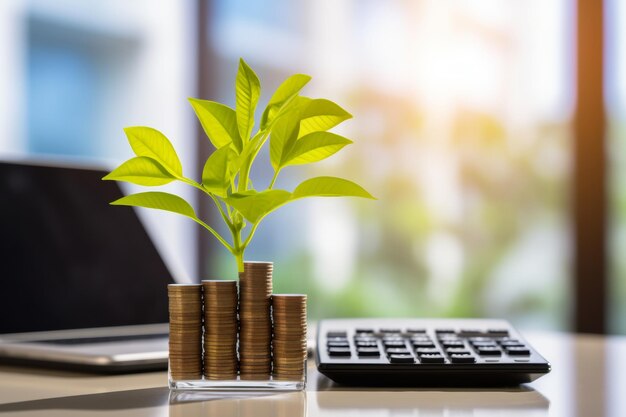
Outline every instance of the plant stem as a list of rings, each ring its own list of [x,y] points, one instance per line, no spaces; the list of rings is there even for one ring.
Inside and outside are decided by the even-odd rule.
[[[244,251],[242,250],[241,252],[237,253],[234,254],[234,255],[236,259],[238,271],[240,273],[244,272]]]
[[[235,248],[234,248],[224,239],[212,228],[201,220],[196,218],[192,218],[194,221],[202,226],[215,236],[219,241],[222,245],[223,245],[230,251],[228,252],[234,253]]]
[[[206,190],[202,185],[190,179],[183,177],[179,180],[189,185],[202,191],[211,197],[219,211],[224,221],[229,228],[232,229],[233,225],[229,218],[225,213],[222,206],[214,195]]]
[[[268,188],[269,189],[271,190],[273,187],[276,181],[278,174],[280,170],[278,168],[274,173],[273,177]]]
[[[239,175],[238,192],[242,192],[248,189],[249,176],[252,165],[258,153],[263,146],[269,135],[271,126],[268,126],[262,134],[262,138],[256,150],[254,150],[243,164]]]
[[[207,194],[211,197],[218,209],[224,221],[228,227],[228,228],[232,230],[233,226],[233,225],[229,218],[224,211],[222,206],[217,198],[212,194],[207,192]]]
[[[253,159],[251,154],[251,156],[244,162],[244,165],[240,173],[238,188],[238,192],[242,192],[247,190],[248,184],[249,175]]]
[[[249,234],[245,241],[244,241],[243,245],[244,251],[249,244],[255,233],[257,228],[260,223],[260,221],[253,225]]]
[[[185,177],[180,177],[179,180],[189,185],[202,191],[211,197],[219,211],[224,221],[231,232],[233,238],[238,237],[238,240],[233,239],[233,246],[230,245],[220,234],[207,224],[201,220],[196,218],[191,218],[206,229],[216,237],[220,243],[226,247],[229,251],[236,256],[236,252],[240,251],[239,245],[240,239],[240,228],[236,229],[234,224],[229,219],[219,201],[213,194],[209,192],[200,184],[192,180]]]
[[[239,272],[243,272],[244,265],[243,262],[246,245],[245,242],[242,246],[241,241],[241,224],[236,224],[234,228],[231,230],[233,238],[234,246],[233,254],[235,257],[237,263],[237,267]]]

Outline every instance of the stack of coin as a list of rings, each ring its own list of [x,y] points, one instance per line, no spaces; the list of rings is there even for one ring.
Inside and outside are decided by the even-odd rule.
[[[217,280],[204,280],[202,284],[204,296],[204,374],[207,379],[216,379],[223,380],[236,378],[238,366],[237,351],[237,335],[238,331],[237,310],[237,281]]]
[[[200,379],[202,375],[202,289],[200,284],[169,284],[168,288],[169,308],[169,356],[170,372],[172,380],[183,380]]]
[[[269,377],[271,370],[271,321],[270,308],[272,289],[273,262],[244,262],[244,272],[239,274],[239,311],[240,325],[239,344],[240,372],[243,379],[249,378],[253,379],[258,378]]]
[[[274,294],[272,298],[273,332],[272,346],[273,356],[273,374],[280,379],[302,379],[307,353],[307,322],[306,305],[307,297],[303,294]]]

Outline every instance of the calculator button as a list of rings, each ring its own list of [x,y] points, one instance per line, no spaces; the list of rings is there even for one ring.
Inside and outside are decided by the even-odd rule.
[[[328,352],[329,356],[334,356],[349,357],[351,356],[351,352],[350,348],[336,347],[329,347]]]
[[[326,333],[327,338],[346,338],[347,336],[347,332],[345,331],[330,331]]]
[[[330,341],[326,343],[328,347],[349,347],[349,342],[347,341]]]
[[[327,342],[348,342],[348,339],[343,337],[335,337],[331,338],[327,338]]]
[[[482,356],[501,356],[501,352],[497,347],[493,346],[482,346],[484,347],[479,347],[477,348],[477,352]]]
[[[437,329],[435,330],[436,334],[455,334],[455,331],[452,329]]]
[[[446,353],[449,355],[455,354],[470,355],[471,355],[471,352],[463,348],[448,348],[447,350],[446,348]]]
[[[378,343],[376,342],[356,342],[356,346],[359,347],[378,347]]]
[[[488,328],[487,333],[493,336],[500,337],[507,336],[509,335],[509,331],[506,329],[489,329]]]
[[[354,331],[358,334],[369,334],[374,333],[374,329],[370,328],[358,328]]]
[[[435,344],[430,341],[412,341],[413,347],[417,349],[418,348],[435,348]]]
[[[513,356],[526,356],[530,355],[530,351],[528,348],[522,347],[506,347],[505,350],[508,355]]]
[[[469,340],[473,343],[495,343],[492,338],[488,337],[470,337]]]
[[[417,334],[424,334],[426,333],[426,329],[422,328],[407,328],[406,331],[406,333]]]
[[[416,342],[431,342],[431,340],[429,336],[425,335],[417,335],[411,337],[411,341]]]
[[[497,345],[495,342],[491,341],[474,341],[470,342],[475,348],[484,347],[497,347]]]
[[[383,341],[387,342],[387,341],[391,342],[395,342],[399,341],[403,342],[405,340],[403,337],[397,336],[387,336],[383,338]]]
[[[379,357],[380,355],[380,351],[376,348],[364,347],[366,348],[359,348],[357,349],[357,353],[359,357],[363,356],[367,356],[372,357],[372,356]]]
[[[502,344],[502,347],[506,349],[512,347],[524,348],[526,347],[524,344],[520,343],[508,343],[506,344]]]
[[[387,354],[402,354],[407,355],[411,353],[405,348],[390,348],[386,350]]]
[[[515,339],[511,339],[509,340],[505,340],[500,342],[501,345],[504,346],[515,346],[517,347],[524,346],[522,343]]]
[[[377,340],[376,338],[370,337],[358,336],[354,338],[354,340],[356,343],[363,342],[376,342]]]
[[[393,334],[397,334],[401,333],[401,329],[397,328],[381,328],[380,331],[380,333]]]
[[[484,336],[485,332],[479,329],[462,329],[459,331],[459,335],[463,337],[477,337]]]
[[[411,364],[415,362],[415,361],[412,355],[408,354],[390,354],[389,359],[390,363],[398,363],[402,364],[411,363]]]
[[[434,348],[419,348],[415,350],[417,351],[416,352],[419,356],[427,354],[440,354],[440,352],[438,349]]]
[[[461,340],[445,340],[440,342],[443,347],[446,348],[455,348],[464,347],[465,343]]]
[[[440,354],[424,354],[419,356],[419,358],[420,362],[424,364],[435,363],[444,363],[445,361],[444,357]]]
[[[400,340],[396,341],[385,341],[383,342],[386,348],[404,348],[406,345],[404,341],[403,340]]]
[[[450,356],[449,358],[451,363],[475,363],[475,358],[469,354],[469,351],[468,354],[460,354],[456,353],[451,355]]]

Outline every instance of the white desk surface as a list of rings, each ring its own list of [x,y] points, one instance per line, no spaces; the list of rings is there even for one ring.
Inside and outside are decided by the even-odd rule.
[[[0,417],[7,415],[26,416],[38,415],[53,416],[211,416],[261,417],[278,416],[294,417],[335,416],[502,416],[591,416],[626,417],[626,337],[607,337],[550,333],[526,333],[527,340],[552,363],[552,372],[536,381],[513,389],[360,389],[337,386],[316,371],[314,364],[310,363],[307,392],[256,395],[242,394],[228,396],[217,393],[194,395],[185,394],[171,395],[166,385],[166,372],[111,376],[104,376],[3,366],[0,369]]]

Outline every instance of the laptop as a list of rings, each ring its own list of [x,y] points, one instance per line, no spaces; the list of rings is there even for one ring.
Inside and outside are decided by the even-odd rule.
[[[57,367],[106,373],[163,369],[167,367],[168,350],[167,335],[168,329],[167,284],[173,282],[173,278],[134,210],[126,207],[113,207],[108,204],[124,195],[117,182],[100,180],[108,172],[96,169],[0,161],[0,363]]]

